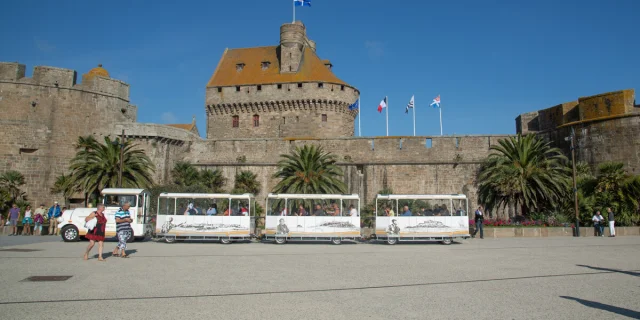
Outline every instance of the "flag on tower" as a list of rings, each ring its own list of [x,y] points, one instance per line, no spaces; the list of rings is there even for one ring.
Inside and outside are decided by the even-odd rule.
[[[306,6],[311,7],[311,0],[294,0],[294,2],[295,6],[299,7],[303,7]]]
[[[385,97],[381,102],[378,107],[378,109],[377,109],[379,113],[381,113],[383,109],[387,107],[387,97]]]
[[[430,105],[435,108],[440,108],[440,95],[437,96],[437,97],[433,99],[433,101]]]
[[[351,105],[349,106],[349,110],[358,110],[359,108],[359,99]]]
[[[414,97],[413,95],[410,101],[406,107],[405,113],[407,114],[409,113],[409,109],[413,109],[414,107]]]

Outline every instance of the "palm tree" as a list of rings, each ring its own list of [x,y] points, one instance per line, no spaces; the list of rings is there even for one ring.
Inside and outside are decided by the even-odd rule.
[[[173,169],[171,173],[175,184],[183,186],[189,186],[197,184],[200,180],[200,174],[194,166],[189,163],[180,161],[175,164]]]
[[[6,190],[10,196],[12,202],[16,202],[18,200],[22,200],[26,194],[21,190],[21,186],[25,185],[25,179],[23,175],[19,172],[14,170],[10,170],[3,173],[0,177],[0,187]]]
[[[342,170],[336,166],[336,156],[324,151],[321,147],[317,147],[314,145],[306,145],[301,148],[297,147],[289,154],[285,154],[281,155],[281,159],[278,163],[278,170],[272,177],[281,179],[273,189],[273,192],[278,193],[317,194],[341,194],[346,193],[347,189],[345,183],[339,179],[343,176]]]
[[[261,185],[257,180],[257,175],[250,171],[245,170],[238,173],[235,177],[235,184],[232,193],[250,193],[256,195],[260,193]]]
[[[199,179],[200,183],[210,190],[210,192],[219,193],[223,191],[223,187],[227,179],[222,176],[222,172],[218,169],[212,170],[206,169],[201,171]]]
[[[85,144],[81,146],[75,156],[70,163],[71,176],[73,177],[73,185],[89,194],[98,194],[101,189],[112,187],[137,188],[141,187],[146,188],[152,185],[152,175],[155,170],[155,166],[142,150],[135,147],[130,140],[125,142],[122,147],[123,160],[122,175],[122,185],[118,187],[118,181],[120,166],[120,144],[118,139],[112,141],[109,137],[104,137],[104,144],[99,143],[95,140],[89,139],[85,140]]]
[[[604,163],[598,166],[598,173],[592,183],[585,186],[584,192],[593,198],[594,210],[598,210],[605,211],[605,207],[611,207],[616,213],[616,222],[622,225],[630,225],[639,222],[640,218],[638,211],[640,203],[640,176],[636,176],[630,175],[625,172],[623,163]]]
[[[51,189],[51,193],[58,194],[62,194],[66,204],[68,199],[73,196],[76,192],[80,192],[82,190],[78,186],[74,184],[74,180],[72,175],[62,175],[57,177],[55,183]]]
[[[558,148],[553,148],[547,143],[533,135],[519,136],[501,140],[499,144],[491,147],[494,152],[486,159],[481,168],[478,177],[478,186],[479,200],[486,205],[488,209],[496,207],[505,207],[510,204],[520,207],[522,215],[526,215],[533,210],[544,208],[548,206],[555,206],[565,197],[570,185],[570,170],[567,165],[567,159]]]

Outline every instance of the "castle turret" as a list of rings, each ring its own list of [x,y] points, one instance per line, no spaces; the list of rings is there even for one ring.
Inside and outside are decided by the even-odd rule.
[[[297,72],[301,61],[306,40],[306,30],[304,25],[301,22],[297,21],[289,24],[283,24],[280,29],[280,73]]]

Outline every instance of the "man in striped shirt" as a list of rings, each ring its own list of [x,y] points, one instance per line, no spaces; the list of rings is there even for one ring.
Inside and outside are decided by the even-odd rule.
[[[113,252],[113,256],[118,256],[118,251],[120,251],[120,256],[123,258],[129,258],[125,251],[126,247],[127,240],[132,236],[133,231],[130,224],[132,221],[129,210],[130,206],[130,202],[126,202],[115,214],[116,227],[116,231],[118,240],[118,244]]]

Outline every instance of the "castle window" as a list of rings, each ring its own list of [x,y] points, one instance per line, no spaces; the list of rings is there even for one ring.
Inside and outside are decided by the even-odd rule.
[[[282,89],[282,84],[277,84],[277,89]]]
[[[238,128],[239,126],[239,116],[236,115],[232,117],[232,127],[234,128]]]
[[[282,117],[282,124],[285,124],[286,122],[286,118],[284,117]]]
[[[270,62],[268,61],[263,61],[261,64],[262,69],[263,71],[268,69],[270,65]]]
[[[241,91],[241,87],[240,86],[236,86],[236,92],[240,92]]]
[[[431,138],[427,138],[425,144],[426,148],[432,148],[432,140]]]
[[[327,114],[322,114],[322,122],[327,122]]]
[[[222,91],[222,87],[218,87],[217,89],[218,93],[221,93]]]
[[[459,148],[460,146],[460,138],[456,137],[455,140],[455,144],[456,148]]]
[[[236,63],[236,68],[237,72],[238,72],[242,71],[245,65],[244,63],[238,63],[237,65]]]
[[[341,91],[344,91],[345,87],[344,85],[341,85]]]
[[[303,86],[303,84],[302,83],[298,83],[297,87],[298,85],[298,88],[302,88]]]
[[[253,125],[254,127],[258,127],[259,125],[259,115],[254,115],[253,118]]]
[[[263,86],[259,85],[257,87],[257,91],[261,91],[262,87]]]
[[[323,88],[323,83],[318,83],[318,88]]]

